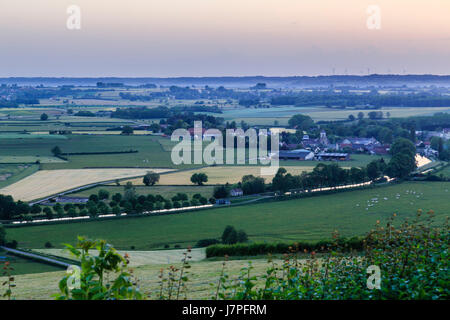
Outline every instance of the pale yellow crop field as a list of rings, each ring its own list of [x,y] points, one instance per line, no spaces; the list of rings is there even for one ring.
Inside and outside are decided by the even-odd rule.
[[[105,181],[143,176],[150,171],[160,173],[172,171],[171,169],[146,169],[120,168],[112,169],[75,169],[53,170],[41,170],[23,179],[0,190],[0,194],[11,195],[16,200],[28,201],[42,198],[56,194],[65,191],[91,184]]]
[[[58,282],[65,276],[65,271],[50,272],[31,274],[17,275],[14,282],[17,286],[12,289],[12,297],[17,300],[53,300],[52,294],[59,293]],[[215,289],[222,270],[223,261],[199,261],[190,263],[191,267],[188,271],[189,281],[187,284],[187,299],[210,299],[215,293]],[[157,299],[159,290],[159,277],[160,271],[163,267],[165,277],[167,277],[167,269],[170,265],[166,264],[152,264],[133,267],[133,274],[137,280],[141,290],[146,296],[150,295],[149,299]],[[229,276],[232,281],[238,278],[242,267],[248,266],[249,260],[231,260],[226,262],[225,271]],[[259,259],[252,259],[252,275],[262,276],[271,265],[263,258]],[[283,261],[278,259],[273,260],[279,267]],[[181,263],[173,263],[169,263],[177,268],[181,267]],[[6,277],[0,277],[0,281],[4,281]],[[132,257],[129,262],[133,263]],[[0,296],[0,300],[5,299]]]
[[[255,166],[226,166],[222,167],[210,167],[194,170],[176,172],[165,174],[160,176],[160,180],[158,184],[163,185],[188,185],[193,183],[189,180],[194,173],[205,173],[208,177],[208,182],[204,184],[216,184],[235,183],[240,182],[243,176],[248,175],[260,176],[266,179],[266,182],[270,182],[275,175],[266,175],[262,176],[260,170],[261,167]],[[312,171],[313,166],[286,166],[285,168],[289,173],[298,175],[303,171]],[[130,181],[135,185],[142,185],[143,183],[142,179],[130,179]]]

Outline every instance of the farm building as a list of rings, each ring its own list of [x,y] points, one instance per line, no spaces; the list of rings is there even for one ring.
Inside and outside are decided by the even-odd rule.
[[[349,154],[347,153],[326,153],[322,152],[317,155],[317,157],[319,160],[330,161],[345,161],[350,159]]]
[[[283,159],[285,160],[289,159],[300,160],[312,160],[314,157],[314,153],[309,150],[303,149],[297,149],[295,150],[290,150],[286,151],[282,150],[279,153],[279,159]]]
[[[234,188],[236,189],[232,189],[230,192],[230,194],[232,197],[243,196],[243,190],[238,188]]]

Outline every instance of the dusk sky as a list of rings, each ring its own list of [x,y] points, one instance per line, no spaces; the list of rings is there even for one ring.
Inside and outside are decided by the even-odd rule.
[[[129,76],[133,77],[220,76],[260,75],[274,76],[333,74],[356,74],[379,73],[450,74],[450,0],[194,0],[0,0],[0,77],[19,76]],[[81,30],[70,30],[65,26],[69,15],[66,11],[71,4],[81,8]],[[369,5],[378,5],[381,10],[381,30],[368,30],[367,23]]]

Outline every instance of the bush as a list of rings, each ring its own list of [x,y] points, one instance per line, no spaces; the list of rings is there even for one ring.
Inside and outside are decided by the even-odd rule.
[[[110,194],[107,190],[102,189],[98,191],[98,196],[99,200],[105,200],[109,198]]]
[[[218,288],[222,285],[223,290],[217,295],[222,298],[241,300],[261,299],[270,300],[351,300],[395,300],[399,299],[410,300],[448,300],[450,275],[448,268],[449,225],[445,224],[437,227],[433,220],[433,212],[429,211],[424,218],[420,209],[416,218],[412,223],[406,222],[395,228],[394,218],[389,219],[385,227],[378,224],[364,239],[362,252],[347,251],[352,240],[344,241],[335,234],[332,243],[333,247],[318,260],[315,251],[308,251],[309,258],[298,264],[298,253],[302,250],[297,246],[288,248],[281,265],[272,260],[263,276],[252,275],[253,266],[244,267],[239,281],[233,284],[231,279],[221,278]],[[253,245],[234,245],[235,249],[242,248],[251,249]],[[213,246],[206,249],[213,252]],[[265,286],[256,286],[263,282]],[[377,273],[378,277],[373,276]]]
[[[190,206],[190,202],[186,201],[183,201],[182,203],[182,207],[189,207]]]
[[[47,241],[44,246],[46,247],[44,248],[51,248],[54,246],[50,243],[52,242]]]
[[[258,242],[250,243],[237,243],[230,245],[220,244],[209,246],[206,251],[207,257],[222,257],[226,255],[231,256],[247,256],[288,253],[290,248],[296,248],[301,252],[305,251],[328,252],[336,248],[337,246],[336,242],[331,240],[325,240],[317,242],[306,242],[284,243],[262,243]],[[363,239],[354,237],[348,240],[344,238],[339,239],[338,243],[345,252],[348,252],[352,250],[361,251],[363,248]]]
[[[6,239],[6,231],[2,224],[0,222],[0,246],[1,246],[5,245]]]
[[[127,270],[128,261],[126,257],[121,256],[114,248],[103,240],[91,240],[80,237],[76,246],[66,245],[67,250],[73,254],[81,263],[80,282],[80,288],[71,288],[69,281],[74,274],[67,273],[61,280],[58,285],[61,295],[56,298],[59,300],[140,300],[142,297],[137,286],[133,281],[133,277]],[[94,249],[98,250],[98,256],[89,252]],[[104,279],[110,279],[105,282]]]
[[[215,239],[202,239],[197,242],[196,247],[207,247],[212,245],[219,244],[220,242],[219,240]]]
[[[181,205],[179,201],[174,201],[173,203],[173,207],[176,208],[181,208]]]
[[[6,242],[5,246],[12,249],[16,249],[18,245],[18,242],[15,240],[13,240],[9,242]]]
[[[215,199],[220,199],[229,197],[229,191],[227,187],[225,186],[215,186],[213,194]]]
[[[234,244],[238,242],[238,239],[237,232],[233,226],[227,225],[224,230],[221,238],[223,244]]]

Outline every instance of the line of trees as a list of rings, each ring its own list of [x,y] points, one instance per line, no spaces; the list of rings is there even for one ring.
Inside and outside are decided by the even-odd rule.
[[[310,172],[303,172],[299,175],[292,175],[284,168],[280,168],[272,180],[272,190],[279,191],[285,192],[291,189],[311,189],[323,187],[335,187],[339,185],[350,184],[355,184],[375,180],[382,177],[385,174],[391,177],[403,179],[416,169],[416,164],[415,155],[416,153],[414,144],[409,139],[399,138],[394,143],[391,148],[392,159],[386,164],[383,158],[370,162],[366,167],[346,169],[339,167],[337,163],[328,164],[320,163]]]

